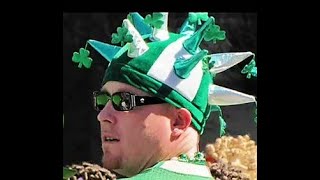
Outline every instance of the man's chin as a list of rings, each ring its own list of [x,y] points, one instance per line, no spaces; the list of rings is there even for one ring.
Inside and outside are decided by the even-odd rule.
[[[113,169],[112,171],[117,174],[118,179],[120,177],[122,178],[127,177],[131,177],[126,173],[127,172],[122,169]]]
[[[114,158],[110,158],[110,157],[108,158],[104,156],[102,160],[103,167],[109,170],[112,170],[121,168],[119,160]]]

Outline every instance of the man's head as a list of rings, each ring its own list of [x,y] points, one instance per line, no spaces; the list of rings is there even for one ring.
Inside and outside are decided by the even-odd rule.
[[[180,155],[176,153],[185,153],[196,146],[199,137],[204,131],[207,119],[212,111],[218,111],[220,124],[224,127],[220,105],[231,105],[255,102],[255,97],[213,84],[216,74],[222,72],[249,57],[254,56],[252,52],[208,54],[208,50],[201,49],[200,45],[203,40],[214,42],[225,39],[225,32],[220,30],[213,17],[209,17],[207,13],[189,13],[189,17],[185,21],[177,33],[168,32],[168,13],[154,13],[143,18],[137,13],[130,13],[123,22],[121,27],[117,28],[117,33],[112,34],[112,43],[121,45],[119,46],[112,45],[94,40],[88,40],[87,43],[96,50],[106,59],[110,62],[102,82],[102,94],[107,93],[108,98],[97,100],[100,105],[106,105],[98,116],[101,126],[105,161],[109,164],[106,168],[114,169],[126,167],[128,172],[132,167],[132,174],[136,173],[137,169],[134,164],[146,165],[145,160],[152,161]],[[88,66],[87,50],[81,48],[80,53],[74,54],[73,61],[78,62],[85,61]],[[150,96],[158,98],[144,98],[142,101],[151,102],[150,105],[141,106],[140,98],[135,96]],[[246,71],[256,76],[256,69],[250,66]],[[131,111],[117,111],[130,109],[135,106]],[[190,143],[190,147],[186,142],[186,138]],[[123,98],[128,100],[121,101]]]
[[[198,132],[191,127],[191,114],[186,108],[177,108],[167,103],[161,103],[138,106],[128,111],[119,111],[119,108],[114,107],[126,101],[115,97],[114,100],[110,97],[108,103],[104,106],[98,115],[98,119],[101,126],[101,135],[103,154],[104,152],[103,161],[104,167],[111,169],[118,169],[118,172],[127,176],[131,176],[152,165],[156,162],[176,156],[181,153],[185,153],[196,147],[198,142]],[[136,96],[139,101],[141,96],[146,102],[151,96],[143,91],[124,83],[113,81],[108,81],[100,91],[112,95],[121,92],[126,92]]]

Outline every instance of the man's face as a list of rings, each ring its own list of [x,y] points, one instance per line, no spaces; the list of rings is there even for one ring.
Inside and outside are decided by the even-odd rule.
[[[101,127],[101,132],[103,156],[103,164],[106,169],[121,169],[125,171],[140,171],[146,163],[152,159],[153,160],[160,158],[162,154],[167,153],[168,150],[166,146],[170,143],[170,137],[171,131],[170,120],[173,116],[172,106],[166,103],[140,106],[135,107],[133,110],[127,111],[115,111],[110,100],[99,114],[98,117]],[[151,96],[146,93],[138,89],[126,84],[114,81],[110,81],[104,85],[101,91],[105,91],[112,95],[117,92],[129,92],[139,96]]]

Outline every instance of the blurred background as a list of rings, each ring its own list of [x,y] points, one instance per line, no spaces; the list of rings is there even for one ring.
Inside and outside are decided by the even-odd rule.
[[[115,32],[117,27],[121,26],[122,22],[126,17],[128,12],[122,13],[63,13],[63,48],[62,53],[63,57],[63,110],[64,116],[63,139],[63,165],[87,161],[99,164],[102,154],[101,148],[99,124],[96,117],[97,113],[92,106],[92,91],[100,89],[103,75],[108,62],[88,46],[93,60],[92,64],[90,69],[82,68],[78,68],[76,64],[72,62],[72,58],[73,52],[78,52],[80,48],[85,46],[87,39],[93,39],[109,43],[111,42],[111,34]],[[201,46],[209,50],[209,54],[224,52],[241,52],[250,51],[256,54],[256,62],[258,67],[258,62],[259,56],[257,52],[257,13],[209,13],[209,16],[213,16],[217,25],[226,32],[226,39],[215,44],[203,42]],[[257,130],[256,125],[253,120],[254,104],[246,104],[226,107],[222,107],[222,112],[227,125],[227,130],[230,135],[240,135],[249,134],[251,138],[257,141]],[[257,97],[257,78],[246,79],[246,75],[240,73],[243,67],[250,62],[251,58],[246,59],[246,60],[216,76],[215,84],[253,95]],[[201,138],[200,145],[202,151],[207,143],[212,143],[219,135],[219,124],[217,113],[212,113],[207,123],[206,129]],[[168,27],[170,32],[177,32],[184,21],[188,16],[188,13],[169,13]],[[151,12],[139,13],[144,17]]]

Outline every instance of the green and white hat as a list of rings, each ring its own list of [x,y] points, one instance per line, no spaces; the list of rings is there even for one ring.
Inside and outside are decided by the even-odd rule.
[[[208,17],[208,13],[189,13],[189,17],[184,22],[178,33],[168,32],[168,13],[164,12],[148,14],[144,19],[139,13],[134,12],[129,14],[123,21],[122,26],[117,28],[117,33],[112,34],[112,44],[120,44],[119,46],[94,40],[88,40],[87,43],[97,51],[107,60],[110,62],[106,70],[102,85],[109,81],[117,81],[129,84],[162,99],[178,108],[184,107],[190,111],[192,115],[192,123],[194,127],[201,135],[204,131],[207,119],[212,111],[219,111],[220,135],[224,135],[224,128],[227,126],[222,117],[220,106],[236,105],[247,103],[256,103],[255,97],[230,89],[214,84],[214,79],[217,74],[222,72],[251,56],[254,58],[251,61],[242,71],[242,73],[248,73],[247,77],[257,76],[257,70],[254,59],[255,55],[251,52],[237,52],[209,54],[208,50],[201,49],[200,45],[203,40],[216,43],[216,40],[225,40],[225,31],[220,30],[213,17]],[[79,63],[79,67],[90,67],[92,60],[89,56],[89,51],[85,48],[81,48],[80,53],[74,52],[73,61]]]

